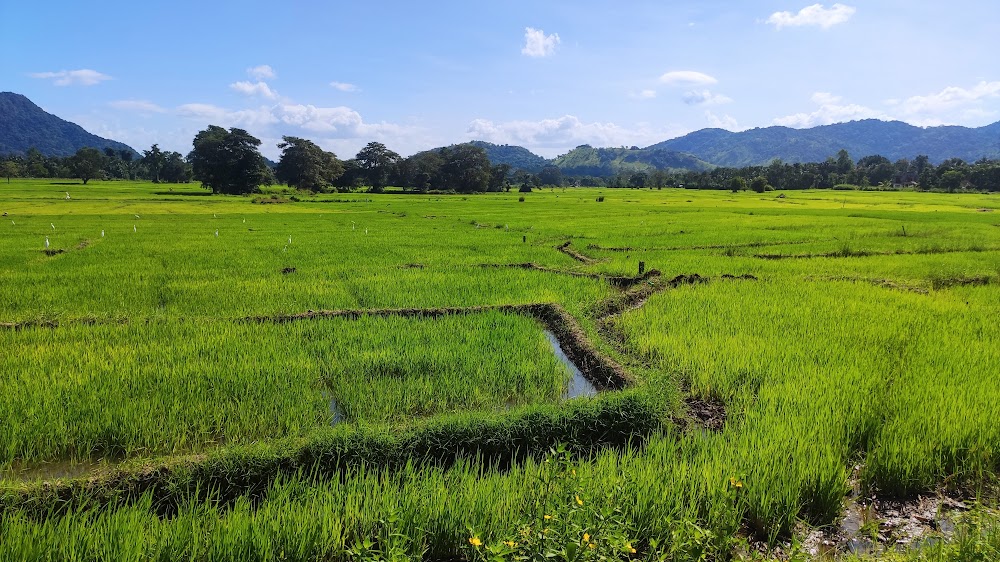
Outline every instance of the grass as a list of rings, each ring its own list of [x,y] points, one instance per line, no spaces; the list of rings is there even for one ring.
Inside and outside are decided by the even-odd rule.
[[[3,484],[1,554],[15,558],[62,548],[60,558],[171,559],[331,559],[375,557],[477,558],[469,533],[501,551],[532,519],[548,469],[536,459],[557,440],[579,453],[562,497],[571,501],[582,490],[587,510],[553,505],[567,520],[555,538],[530,542],[535,549],[566,548],[565,535],[608,520],[609,542],[630,541],[639,556],[663,555],[676,560],[722,559],[741,551],[739,536],[786,538],[801,522],[825,526],[836,519],[855,464],[868,493],[905,497],[939,489],[990,497],[1000,463],[997,403],[1000,230],[993,195],[842,192],[745,193],[575,189],[475,196],[329,194],[276,205],[254,205],[249,198],[201,196],[197,187],[107,182],[81,187],[66,201],[65,187],[24,179],[4,186],[0,242],[0,322],[42,324],[1,330],[0,383],[0,451],[6,464],[126,458],[126,468],[91,485]],[[535,320],[495,311],[441,318],[328,318],[280,324],[239,322],[240,318],[303,313],[308,310],[456,307],[556,303],[573,315],[595,347],[628,368],[634,388],[589,401],[557,402],[566,374],[555,361]],[[599,276],[635,276],[640,260],[667,279],[697,273],[710,282],[649,289],[654,295],[623,313],[609,306],[622,292]],[[721,432],[677,429],[668,419],[686,416],[677,397],[681,392],[724,404],[728,419]],[[963,535],[950,549],[995,548],[995,531],[981,539]],[[332,397],[352,423],[330,430]],[[205,455],[179,460],[168,455],[193,450]],[[946,549],[944,559],[976,559]],[[43,253],[45,236],[61,253]],[[539,268],[490,267],[528,263]],[[757,280],[724,278],[751,273]],[[165,505],[178,509],[161,520]]]

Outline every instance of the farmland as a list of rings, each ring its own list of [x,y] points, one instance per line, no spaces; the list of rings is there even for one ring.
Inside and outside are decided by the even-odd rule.
[[[211,197],[197,187],[118,182],[55,186],[50,180],[19,180],[0,189],[0,422],[0,557],[21,558],[54,551],[69,559],[478,559],[489,549],[507,558],[582,548],[583,556],[719,559],[748,552],[748,543],[791,544],[815,528],[837,529],[848,497],[907,502],[933,494],[981,505],[959,529],[980,549],[998,548],[1000,534],[990,514],[1000,460],[1000,200],[991,195],[804,191],[762,194],[671,190],[561,189],[471,196],[349,193],[267,197]],[[551,351],[546,330],[587,373],[613,373],[595,398],[562,399],[571,375]],[[883,529],[866,548],[877,551],[909,538]]]

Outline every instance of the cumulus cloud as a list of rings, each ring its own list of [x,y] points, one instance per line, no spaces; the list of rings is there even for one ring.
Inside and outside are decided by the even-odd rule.
[[[685,103],[689,105],[696,105],[707,106],[727,104],[732,102],[733,100],[727,96],[713,92],[704,88],[703,90],[694,90],[686,92],[682,98]]]
[[[76,70],[64,70],[56,72],[42,72],[29,74],[32,78],[47,79],[52,79],[54,84],[58,86],[67,86],[71,85],[92,86],[104,81],[112,79],[112,77],[94,70],[88,69],[80,69]]]
[[[112,108],[124,111],[128,111],[142,113],[164,113],[166,110],[157,104],[143,100],[116,100],[118,101],[113,101],[108,104]]]
[[[587,123],[572,115],[566,115],[558,118],[534,121],[522,120],[498,123],[485,119],[477,119],[471,122],[466,133],[469,138],[503,144],[516,144],[538,150],[544,153],[555,154],[582,144],[589,144],[597,146],[647,145],[688,132],[673,128],[658,129],[646,124],[638,124],[630,129],[610,122],[606,123],[597,122]]]
[[[710,127],[723,129],[731,131],[738,131],[738,123],[736,119],[727,114],[721,116],[717,115],[710,111],[706,110],[704,115],[709,123]]]
[[[525,30],[525,45],[522,49],[521,54],[532,57],[544,57],[552,55],[555,51],[556,47],[560,44],[561,40],[557,33],[546,35],[543,30],[527,27]]]
[[[818,26],[824,29],[847,22],[856,12],[856,8],[842,4],[837,3],[826,9],[823,4],[816,4],[805,7],[795,14],[789,11],[774,12],[765,22],[773,25],[779,30],[785,27]]]
[[[245,95],[251,96],[258,95],[270,99],[276,99],[279,94],[270,88],[267,83],[260,81],[253,83],[246,81],[239,81],[229,85],[230,88]]]
[[[850,103],[845,103],[841,97],[825,92],[817,92],[812,95],[811,100],[819,106],[815,111],[807,113],[799,113],[773,119],[775,125],[797,128],[805,128],[862,119],[874,118],[885,119],[889,118],[884,112],[866,106]]]
[[[1000,97],[1000,81],[989,82],[983,81],[973,87],[968,89],[956,86],[948,87],[937,93],[921,96],[913,96],[893,104],[891,99],[889,105],[896,105],[900,113],[905,116],[914,116],[939,115],[960,108],[976,105],[987,99]]]
[[[312,105],[291,103],[279,103],[272,106],[263,106],[251,109],[231,110],[208,104],[192,103],[179,106],[176,111],[180,116],[226,127],[239,127],[258,130],[277,125],[287,134],[287,129],[321,134],[328,138],[356,138],[379,137],[389,134],[406,132],[404,127],[389,123],[366,123],[357,111],[347,107],[320,107]]]
[[[330,82],[330,86],[340,91],[345,92],[354,92],[359,91],[359,87],[354,84],[334,81]]]
[[[710,75],[696,71],[672,71],[664,74],[660,77],[660,82],[672,86],[704,86],[716,84],[718,80]]]
[[[259,81],[268,80],[272,80],[277,78],[275,71],[268,65],[261,65],[249,68],[247,68],[247,75]]]

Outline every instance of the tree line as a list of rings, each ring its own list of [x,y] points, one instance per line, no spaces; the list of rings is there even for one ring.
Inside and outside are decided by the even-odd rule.
[[[910,189],[951,191],[1000,191],[1000,161],[984,159],[970,164],[956,157],[934,165],[926,155],[894,162],[876,154],[854,161],[845,149],[823,162],[788,164],[776,159],[767,165],[694,171],[644,170],[620,172],[608,178],[564,175],[558,167],[550,165],[535,174],[503,164],[492,165],[484,149],[473,144],[462,144],[421,152],[405,158],[378,142],[370,142],[351,159],[343,160],[309,140],[286,135],[278,145],[282,157],[272,166],[259,152],[261,141],[242,129],[210,126],[196,134],[191,152],[185,156],[177,152],[163,151],[155,144],[138,156],[130,150],[83,148],[71,157],[46,157],[33,147],[23,156],[9,156],[0,160],[0,173],[6,177],[77,177],[85,183],[91,179],[146,180],[169,183],[185,183],[196,180],[215,193],[240,194],[257,191],[261,186],[278,183],[313,192],[366,189],[381,193],[388,185],[419,192],[437,191],[463,193],[509,191],[513,186],[524,192],[537,187],[593,186],[619,188],[655,188],[672,187],[758,191],[814,189]]]

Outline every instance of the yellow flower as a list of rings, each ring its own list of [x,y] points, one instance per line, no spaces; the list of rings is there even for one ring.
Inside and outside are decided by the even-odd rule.
[[[583,536],[583,538],[582,542],[587,543],[590,541],[590,535],[587,533],[586,532]]]
[[[478,548],[478,547],[482,546],[482,542],[479,538],[474,536],[469,539],[469,543],[473,546]]]
[[[731,487],[736,488],[738,489],[743,487],[743,483],[741,481],[734,477],[730,477],[730,483]]]
[[[504,543],[507,547],[511,548],[515,548],[517,545],[517,543],[513,541],[505,541]]]
[[[596,549],[596,544],[594,543],[589,543],[588,547],[593,550],[594,549]]]
[[[632,554],[636,554],[636,550],[630,543],[626,543],[625,548]]]
[[[636,549],[634,547],[630,547],[630,549],[629,549],[631,554],[636,554]]]
[[[548,520],[552,519],[552,516],[547,514],[542,517],[546,520]]]
[[[576,503],[580,506],[584,505],[583,504],[583,502],[580,498],[579,495],[576,495],[575,498]]]

